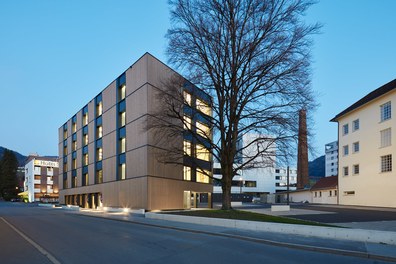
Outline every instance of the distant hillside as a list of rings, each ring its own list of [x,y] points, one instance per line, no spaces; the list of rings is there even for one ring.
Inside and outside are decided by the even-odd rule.
[[[309,176],[312,177],[324,177],[325,175],[325,155],[319,157],[314,160],[309,162]]]
[[[27,157],[17,152],[12,150],[16,156],[17,160],[18,160],[19,166],[23,166],[24,165],[24,161],[25,161]],[[5,150],[5,148],[0,146],[0,158],[2,157]]]

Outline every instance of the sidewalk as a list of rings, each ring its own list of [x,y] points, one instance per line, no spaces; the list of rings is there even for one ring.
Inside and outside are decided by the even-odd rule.
[[[124,213],[113,213],[94,210],[88,210],[82,209],[79,211],[69,211],[72,213],[88,217],[98,217],[144,225],[151,226],[157,228],[165,228],[188,232],[201,233],[209,235],[219,236],[251,241],[257,243],[261,243],[290,248],[312,251],[322,252],[374,259],[387,261],[396,262],[396,246],[383,244],[323,238],[298,235],[287,233],[282,233],[255,231],[226,227],[205,225],[182,222],[171,221],[152,219],[147,218],[143,215]]]

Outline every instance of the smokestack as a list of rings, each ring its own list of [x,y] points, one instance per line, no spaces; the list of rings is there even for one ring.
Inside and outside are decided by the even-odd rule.
[[[308,161],[308,148],[307,135],[306,112],[305,108],[299,111],[299,120],[298,143],[298,148],[297,171],[297,189],[303,189],[308,186],[309,182]]]

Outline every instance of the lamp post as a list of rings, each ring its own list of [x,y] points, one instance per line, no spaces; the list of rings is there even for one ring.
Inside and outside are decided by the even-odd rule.
[[[242,194],[242,192],[243,180],[242,176],[239,178],[240,182],[240,194]]]

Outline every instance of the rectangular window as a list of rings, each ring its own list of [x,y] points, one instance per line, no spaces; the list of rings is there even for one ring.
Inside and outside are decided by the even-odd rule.
[[[96,155],[97,153],[96,159],[97,161],[101,161],[103,158],[103,149],[101,148],[97,148],[97,152]]]
[[[120,147],[119,149],[120,153],[125,153],[126,149],[126,138],[120,138],[119,143],[120,141]]]
[[[210,153],[204,146],[200,145],[196,145],[196,158],[197,158],[201,160],[210,161]]]
[[[72,144],[72,151],[76,151],[77,149],[77,141],[73,141]]]
[[[381,172],[388,172],[392,171],[392,156],[391,154],[389,155],[381,156]]]
[[[74,159],[72,161],[72,168],[73,170],[77,169],[77,161],[78,160]]]
[[[183,169],[183,180],[190,181],[191,181],[191,168],[187,166],[184,166]]]
[[[205,138],[210,138],[210,130],[209,126],[206,125],[202,123],[198,122],[196,124],[196,133],[201,136]]]
[[[330,189],[329,194],[330,198],[332,195],[332,191]]]
[[[314,197],[317,197],[317,193],[316,191]]]
[[[95,179],[96,183],[95,181],[96,184],[103,183],[103,172],[102,170],[97,170],[96,172]]]
[[[380,106],[381,117],[381,121],[385,121],[386,120],[391,119],[391,103],[390,101]]]
[[[184,116],[184,122],[183,120],[184,124],[183,125],[185,130],[191,130],[191,118],[187,116]]]
[[[349,169],[346,165],[346,167],[343,167],[343,176],[348,176],[349,174]]]
[[[86,166],[87,166],[89,161],[88,156],[88,154],[84,154],[83,157],[83,165]]]
[[[346,124],[342,126],[344,127],[343,128],[342,133],[343,135],[347,135],[349,132],[349,126],[350,125]]]
[[[197,98],[196,101],[196,109],[209,116],[211,115],[211,110],[210,105],[205,102]]]
[[[119,114],[119,126],[121,127],[125,126],[126,122],[126,113],[125,111],[120,113]]]
[[[353,151],[354,153],[359,152],[360,148],[359,142],[354,142],[353,145]]]
[[[344,191],[344,195],[355,195],[355,191]]]
[[[346,145],[344,146],[343,147],[343,155],[346,156],[349,154],[349,147],[350,146]]]
[[[357,119],[353,121],[353,128],[352,126],[353,131],[359,130],[360,124],[359,123],[359,119]]]
[[[381,141],[381,147],[386,147],[391,145],[391,128],[390,128],[380,131]]]
[[[121,87],[120,85],[119,92],[119,101],[123,100],[124,98],[125,100],[126,94],[126,86],[124,83]]]
[[[64,140],[66,140],[68,136],[67,127],[67,122],[64,126],[63,137]]]
[[[184,91],[183,93],[185,102],[187,105],[191,106],[191,102],[192,102],[191,98],[191,94],[188,93]]]
[[[77,120],[76,116],[73,116],[72,119],[72,133],[75,133],[77,130],[77,123],[76,125]]]
[[[96,116],[98,117],[102,115],[103,111],[103,105],[102,101],[101,101],[97,103],[96,108]]]
[[[188,155],[191,156],[191,142],[187,141],[184,141],[184,155]]]
[[[88,145],[88,134],[87,134],[83,136],[83,139],[84,145]]]
[[[207,183],[209,183],[209,179],[208,174],[209,176],[209,171],[205,170],[197,169],[196,174],[196,182]]]
[[[127,179],[126,178],[126,164],[124,163],[122,164],[120,164],[119,167],[119,176],[121,180]]]
[[[96,131],[96,138],[101,138],[103,135],[103,127],[101,126],[97,126]]]
[[[354,166],[353,164],[353,173],[354,175],[358,175],[360,170],[359,164],[355,164]]]
[[[89,177],[88,173],[84,173],[86,174],[83,174],[82,179],[82,186],[86,186],[89,185]]]
[[[77,187],[77,177],[72,177],[72,183],[71,181],[72,185],[71,183],[72,186],[70,187],[74,188]]]

